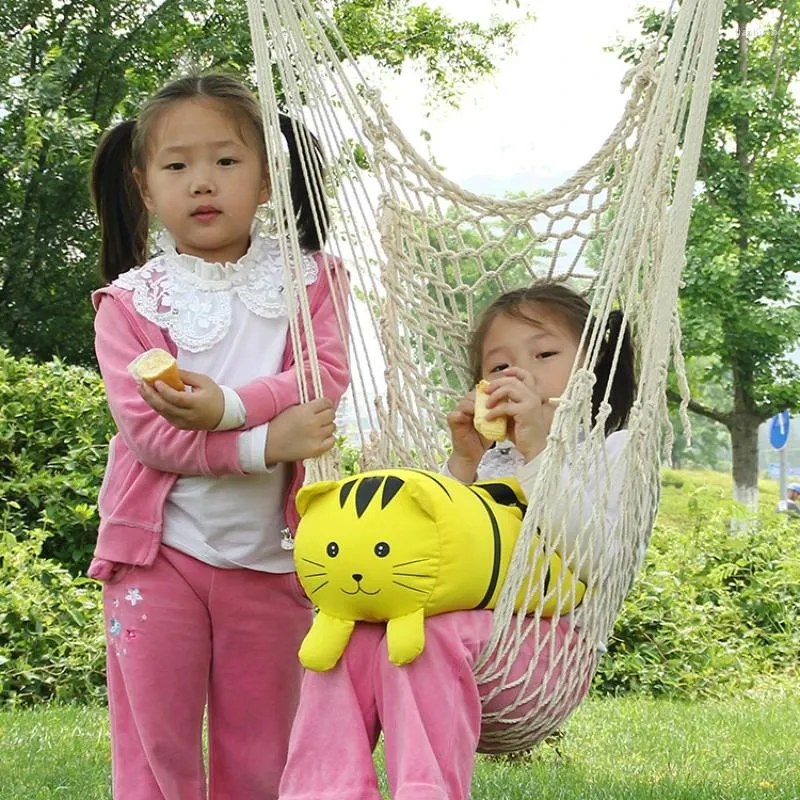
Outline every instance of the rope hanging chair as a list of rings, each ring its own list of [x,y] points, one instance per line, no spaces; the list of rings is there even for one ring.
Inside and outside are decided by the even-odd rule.
[[[449,180],[411,146],[358,69],[330,19],[312,0],[247,0],[273,189],[269,222],[284,251],[293,343],[297,352],[308,335],[308,369],[299,379],[304,400],[322,393],[303,278],[301,251],[290,198],[288,158],[280,131],[279,108],[316,134],[329,162],[328,198],[333,224],[326,251],[343,262],[350,274],[351,391],[345,402],[353,419],[362,470],[401,465],[438,469],[446,457],[445,411],[471,386],[465,347],[481,300],[547,275],[586,291],[597,324],[584,330],[579,359],[558,409],[494,620],[493,636],[475,669],[478,682],[492,685],[485,702],[482,751],[524,750],[551,733],[562,718],[559,708],[585,677],[578,667],[609,634],[647,547],[657,502],[659,455],[670,440],[665,388],[671,358],[682,376],[677,300],[695,180],[724,0],[684,0],[674,17],[668,43],[660,41],[626,77],[627,102],[620,121],[594,156],[565,183],[541,195],[503,200],[470,193]],[[592,423],[593,371],[610,311],[619,304],[637,342],[638,387],[621,461],[624,472],[616,522],[608,525],[609,481],[582,520],[572,568],[588,579],[581,634],[572,628],[573,647],[558,649],[548,633],[538,637],[529,673],[510,676],[504,666],[539,620],[513,611],[516,594],[538,590],[528,566],[539,547],[563,551],[566,518],[574,504],[575,487],[561,485],[562,469],[596,480],[603,475],[604,424],[610,409],[607,395]],[[336,454],[308,464],[308,480],[341,478]],[[547,652],[552,670],[559,666],[556,691],[532,680],[533,665]],[[309,140],[297,129],[308,184],[319,167]],[[595,553],[590,533],[600,525],[614,545]],[[335,309],[341,325],[347,309]],[[502,709],[491,702],[502,692]]]

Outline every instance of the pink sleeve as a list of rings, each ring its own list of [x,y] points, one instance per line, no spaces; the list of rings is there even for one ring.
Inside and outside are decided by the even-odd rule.
[[[348,314],[349,284],[346,271],[340,262],[318,253],[315,258],[320,268],[319,278],[309,288],[309,298],[312,326],[324,396],[337,404],[350,382],[347,350],[349,337]],[[236,389],[246,409],[246,427],[251,428],[271,420],[285,409],[300,402],[295,363],[275,376],[258,378]],[[307,386],[313,385],[308,362],[307,339],[303,336],[303,363],[306,369]]]
[[[95,342],[96,352],[111,412],[123,441],[136,458],[144,465],[160,471],[188,475],[243,474],[238,457],[238,432],[189,431],[176,428],[153,410],[139,395],[134,380],[128,372],[127,367],[131,360],[150,347],[133,328],[127,315],[113,296],[106,296],[100,299],[95,320]]]

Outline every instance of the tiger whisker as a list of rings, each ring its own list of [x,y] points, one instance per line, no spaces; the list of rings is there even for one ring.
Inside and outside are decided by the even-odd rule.
[[[394,575],[408,577],[430,578],[433,577],[433,573],[413,573],[397,572],[393,572]]]
[[[393,581],[393,583],[407,589],[420,593],[427,593],[427,591],[422,589],[417,588],[413,586],[410,586],[398,581]]]
[[[431,560],[430,557],[423,557],[425,558],[420,558],[404,562],[399,562],[393,566],[393,568],[407,566],[412,564]]]
[[[331,581],[325,581],[319,586],[312,590],[311,594],[315,593],[328,584]]]
[[[303,577],[308,578],[326,576],[327,574],[326,572],[323,572],[319,573],[309,573],[304,575]]]
[[[325,567],[326,566],[320,563],[304,557],[302,560],[309,563],[324,569]]]

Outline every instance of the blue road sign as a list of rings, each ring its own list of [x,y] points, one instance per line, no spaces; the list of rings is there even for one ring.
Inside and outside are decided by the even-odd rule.
[[[769,426],[769,437],[770,445],[775,449],[779,450],[786,446],[789,435],[789,426],[790,420],[789,411],[785,410],[774,416],[770,419]]]

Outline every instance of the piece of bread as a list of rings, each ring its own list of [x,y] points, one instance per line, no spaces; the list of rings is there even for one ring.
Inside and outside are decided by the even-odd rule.
[[[160,380],[177,391],[185,391],[185,385],[180,377],[176,360],[171,354],[162,349],[155,348],[142,353],[128,365],[128,371],[135,377],[151,385]]]
[[[475,402],[474,425],[475,429],[485,438],[491,441],[501,441],[505,439],[507,434],[507,420],[505,416],[490,420],[486,420],[487,406],[486,404],[488,397],[485,391],[489,384],[486,380],[482,380],[475,386]]]

